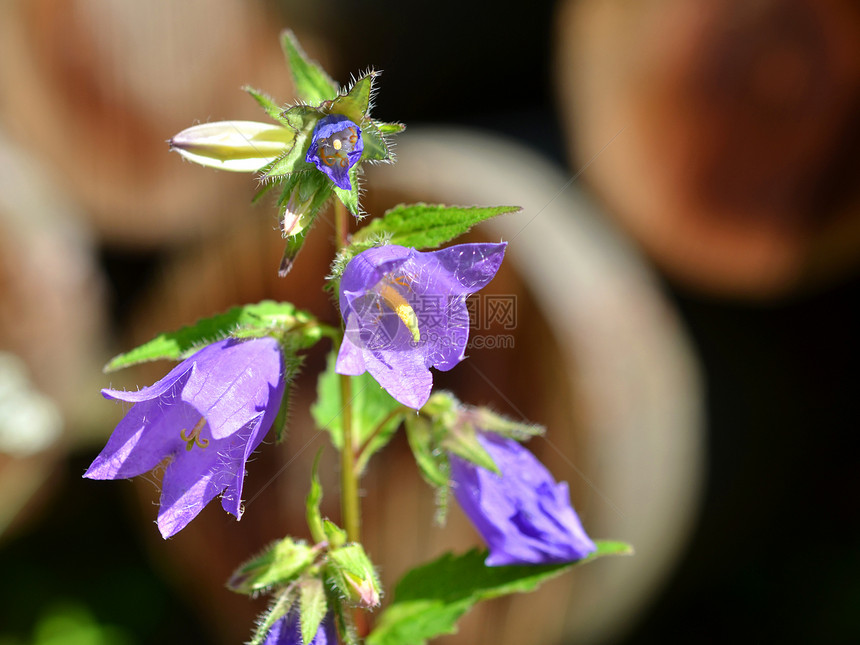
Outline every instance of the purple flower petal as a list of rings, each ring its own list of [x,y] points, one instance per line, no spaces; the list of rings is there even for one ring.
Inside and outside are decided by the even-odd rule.
[[[363,147],[363,141],[360,127],[345,116],[338,114],[330,114],[320,119],[314,130],[311,143],[306,156],[306,162],[315,164],[335,185],[344,190],[352,190],[349,171],[361,158]]]
[[[289,613],[277,620],[267,634],[263,645],[303,645],[299,611],[294,607]],[[332,612],[328,612],[321,623],[314,637],[308,645],[337,645],[337,633]]]
[[[168,460],[163,481],[158,526],[165,538],[185,527],[215,495],[223,494],[222,507],[239,518],[241,514],[241,497],[246,461],[262,440],[277,415],[284,392],[283,361],[278,343],[271,337],[242,341],[227,339],[209,345],[181,363],[159,382],[138,392],[102,391],[106,397],[134,403],[84,476],[93,479],[117,479],[140,475]]]
[[[582,559],[595,550],[596,546],[586,534],[570,502],[567,483],[557,484],[550,473],[533,454],[516,441],[490,433],[482,433],[478,439],[501,472],[500,476],[454,455],[450,457],[453,490],[458,503],[486,542],[490,552],[486,562],[487,566],[566,563]]]
[[[387,245],[367,250],[352,259],[342,275],[340,287],[340,308],[346,324],[346,335],[335,366],[338,373],[355,375],[367,371],[400,403],[418,409],[426,402],[433,384],[429,367],[447,370],[463,360],[468,342],[469,319],[465,298],[488,283],[500,266],[506,245],[501,244],[463,244],[436,251],[423,253],[407,247]]]

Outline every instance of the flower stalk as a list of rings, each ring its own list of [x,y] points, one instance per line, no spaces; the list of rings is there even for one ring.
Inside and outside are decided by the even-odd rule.
[[[352,430],[352,403],[351,380],[350,376],[341,375],[341,409],[343,436],[341,452],[341,500],[342,522],[349,542],[360,542],[361,527],[360,508],[358,493],[358,476],[356,466],[356,454]],[[348,213],[346,208],[340,201],[336,201],[334,208],[336,235],[336,247],[338,251],[348,246]]]

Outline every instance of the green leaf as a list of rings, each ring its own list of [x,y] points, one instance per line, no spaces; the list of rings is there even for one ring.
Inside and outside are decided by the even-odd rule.
[[[269,589],[275,586],[285,585],[299,577],[306,569],[312,565],[317,553],[302,541],[296,541],[288,537],[273,543],[257,556],[249,560],[235,570],[227,584],[228,588],[238,593],[252,594]]]
[[[430,638],[456,632],[456,621],[479,601],[509,594],[533,591],[543,582],[577,566],[608,555],[624,555],[632,553],[631,547],[623,542],[597,541],[597,552],[578,562],[557,565],[490,567],[484,565],[487,552],[474,550],[458,556],[449,553],[434,561],[408,572],[397,585],[394,592],[394,601],[382,614],[376,627],[366,640],[366,645],[422,645]]]
[[[163,359],[179,360],[189,356],[202,346],[229,336],[240,337],[262,336],[271,334],[286,335],[295,343],[295,349],[304,349],[313,345],[324,335],[329,333],[328,328],[317,322],[310,313],[297,309],[293,304],[266,300],[258,303],[235,307],[223,313],[207,318],[173,332],[161,333],[150,341],[130,351],[114,357],[105,367],[106,373],[144,362]]]
[[[292,74],[298,96],[306,103],[313,105],[320,105],[325,101],[334,99],[338,93],[338,87],[319,64],[309,58],[301,47],[293,32],[289,30],[284,30],[281,35],[281,44]]]
[[[243,89],[252,96],[268,115],[273,119],[279,122],[283,125],[289,125],[287,121],[282,115],[284,108],[278,105],[271,97],[264,93],[249,86],[244,86]]]
[[[352,412],[352,430],[360,452],[357,459],[356,466],[359,473],[363,472],[371,456],[387,444],[409,411],[395,400],[368,374],[349,377],[351,382],[350,393],[350,405]],[[339,450],[342,446],[342,419],[343,403],[341,397],[341,376],[335,373],[336,354],[332,352],[329,356],[326,371],[321,374],[317,386],[318,399],[311,407],[311,413],[319,429],[327,430],[330,434],[333,443]]]
[[[317,578],[310,578],[301,582],[299,597],[300,619],[301,631],[303,643],[310,643],[314,638],[327,611],[327,604],[325,591],[322,581]]]
[[[333,102],[330,109],[330,113],[343,115],[357,124],[361,124],[368,110],[373,87],[373,83],[379,72],[372,71],[356,81],[347,93],[339,96]]]
[[[519,207],[508,206],[488,207],[461,207],[419,203],[415,204],[401,204],[386,212],[383,217],[372,221],[354,234],[353,241],[359,243],[373,236],[390,235],[390,243],[419,249],[435,248],[465,233],[477,223],[498,215],[519,211]]]

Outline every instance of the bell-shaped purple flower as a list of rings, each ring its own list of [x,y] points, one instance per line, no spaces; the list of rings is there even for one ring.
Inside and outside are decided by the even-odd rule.
[[[314,130],[311,143],[306,156],[306,162],[315,164],[319,170],[329,177],[336,186],[344,190],[352,190],[349,171],[360,159],[363,149],[363,142],[361,130],[357,124],[340,114],[330,114],[320,119]]]
[[[222,507],[238,519],[242,515],[241,499],[246,460],[261,442],[278,413],[285,388],[283,356],[276,340],[266,337],[247,340],[225,339],[207,346],[178,365],[154,385],[132,392],[105,389],[102,396],[134,404],[117,426],[104,448],[83,476],[92,479],[117,479],[133,477],[154,469],[165,459],[170,459],[164,472],[157,525],[164,538],[170,537],[183,528],[218,494],[222,494]]]
[[[557,483],[542,463],[528,450],[516,441],[493,433],[481,433],[477,437],[500,471],[498,475],[454,455],[450,455],[451,477],[455,498],[489,547],[489,555],[485,562],[487,566],[555,564],[576,561],[595,551],[595,545],[585,532],[571,504],[567,482]]]
[[[303,645],[300,622],[300,614],[294,607],[288,614],[277,620],[267,634],[263,645]],[[333,614],[329,612],[325,616],[312,640],[306,645],[338,645],[337,637]]]
[[[419,252],[412,248],[390,245],[368,249],[352,259],[343,272],[340,284],[340,309],[345,322],[345,333],[336,364],[337,373],[353,376],[368,371],[391,396],[404,405],[417,409],[427,403],[432,387],[431,367],[448,371],[464,358],[469,334],[469,318],[465,298],[487,285],[496,273],[503,259],[506,243],[493,244],[462,244],[431,252]]]

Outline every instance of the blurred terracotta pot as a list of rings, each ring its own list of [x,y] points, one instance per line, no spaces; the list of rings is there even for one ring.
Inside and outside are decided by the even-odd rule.
[[[278,28],[258,3],[238,3],[227,0],[152,1],[143,3],[107,2],[88,0],[32,0],[4,2],[0,7],[0,113],[16,141],[57,169],[57,179],[91,219],[97,234],[115,243],[147,246],[200,233],[230,218],[246,205],[255,188],[249,175],[205,172],[167,153],[167,139],[195,122],[228,119],[267,120],[263,112],[240,88],[246,84],[263,89],[284,103],[293,97],[288,71],[278,44]]]
[[[683,0],[655,0],[633,3],[570,0],[563,5],[557,24],[557,77],[573,162],[579,168],[599,152],[584,176],[616,218],[671,277],[696,289],[717,293],[755,297],[773,296],[856,269],[860,253],[860,10],[852,0],[776,0],[690,3]]]

